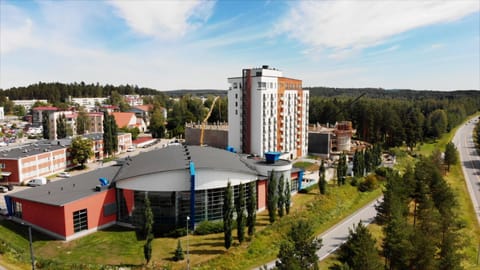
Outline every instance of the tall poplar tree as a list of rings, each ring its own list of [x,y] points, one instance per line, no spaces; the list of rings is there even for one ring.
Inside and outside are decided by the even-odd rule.
[[[322,159],[321,164],[319,170],[319,179],[318,183],[320,195],[321,193],[322,195],[326,193],[326,189],[327,183],[325,177],[326,179],[325,173],[326,175],[326,170],[325,165],[323,160]]]
[[[284,177],[283,173],[280,177],[278,185],[278,200],[277,205],[278,215],[280,218],[283,217],[284,213],[285,200],[284,197]]]
[[[66,118],[64,114],[62,114],[57,118],[56,123],[57,127],[56,128],[57,137],[58,139],[62,139],[67,137],[67,125]]]
[[[239,194],[237,199],[236,206],[237,220],[236,218],[237,226],[237,236],[240,243],[244,242],[245,221],[245,185],[242,183],[240,183],[239,188]]]
[[[232,236],[233,220],[233,193],[232,189],[231,184],[229,181],[228,184],[224,192],[223,213],[224,237],[224,244],[226,249],[230,248],[233,240]]]
[[[89,117],[88,116],[87,112],[86,112],[82,109],[81,109],[78,114],[78,116],[76,122],[76,128],[77,134],[81,134],[80,135],[84,134],[89,130],[90,122],[91,122]]]
[[[248,216],[247,217],[248,235],[251,236],[254,234],[255,230],[256,216],[257,204],[256,187],[256,183],[254,182],[250,182],[249,185],[249,194],[247,204],[247,212]]]
[[[274,176],[275,172],[273,169],[270,173],[269,181],[268,181],[267,202],[267,206],[269,214],[269,219],[270,223],[271,223],[275,222],[276,218],[276,213],[278,200],[277,191],[277,181],[275,177]]]
[[[42,134],[44,139],[50,139],[49,137],[49,133],[50,125],[48,111],[43,111],[42,114]]]
[[[153,233],[153,228],[154,218],[153,213],[148,195],[148,193],[145,193],[145,199],[144,204],[145,202],[144,216],[145,222],[144,227],[144,231],[146,238],[146,242],[144,245],[144,256],[147,264],[150,262],[152,254],[152,242],[154,238]]]
[[[103,125],[104,129],[103,139],[104,143],[104,152],[108,154],[109,156],[114,155],[117,151],[118,147],[117,128],[118,130],[117,125],[114,117],[106,112],[104,114],[104,121]]]
[[[286,181],[284,196],[285,211],[287,215],[288,215],[290,211],[291,201],[291,192],[290,181]]]

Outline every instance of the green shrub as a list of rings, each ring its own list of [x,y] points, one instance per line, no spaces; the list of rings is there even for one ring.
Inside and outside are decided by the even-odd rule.
[[[376,176],[372,174],[371,174],[366,177],[365,176],[365,180],[361,182],[358,186],[358,190],[361,192],[372,191],[377,188],[378,184],[378,181]]]
[[[388,167],[379,167],[375,169],[375,174],[382,177],[386,177],[392,173],[393,173],[393,169]]]
[[[219,233],[223,232],[224,228],[223,227],[223,222],[221,221],[201,221],[203,222],[199,223],[194,232],[197,235],[205,235],[210,234]]]
[[[357,186],[359,181],[358,178],[359,177],[352,177],[350,183],[351,186]]]
[[[165,237],[171,237],[176,238],[184,236],[188,233],[186,233],[186,228],[177,228],[177,229],[170,231],[164,234]]]

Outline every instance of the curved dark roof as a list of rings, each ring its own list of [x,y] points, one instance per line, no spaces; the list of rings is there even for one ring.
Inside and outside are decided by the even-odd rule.
[[[211,147],[192,146],[182,145],[174,145],[141,154],[132,158],[124,168],[120,172],[115,180],[120,180],[142,175],[184,169],[189,169],[189,162],[193,161],[196,169],[201,169],[224,170],[249,173],[255,173],[255,171],[246,166],[237,154],[220,149]]]
[[[107,179],[111,182],[147,174],[178,170],[189,170],[189,163],[191,159],[195,164],[195,169],[207,169],[257,174],[255,170],[249,169],[237,154],[220,149],[209,147],[176,145],[141,153],[135,157],[123,159],[124,166],[114,166],[101,168],[93,171],[49,183],[45,185],[16,192],[9,196],[52,205],[63,205],[78,200],[96,193],[95,187],[100,184],[99,179],[102,177]]]

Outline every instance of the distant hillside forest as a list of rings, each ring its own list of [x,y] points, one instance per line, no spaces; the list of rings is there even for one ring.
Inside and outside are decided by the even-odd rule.
[[[357,130],[356,138],[374,143],[381,143],[387,147],[398,146],[404,144],[412,147],[425,140],[438,137],[463,121],[468,116],[480,110],[480,91],[471,90],[461,91],[427,91],[405,90],[388,90],[376,88],[343,88],[311,87],[306,89],[310,90],[309,119],[309,124],[334,124],[338,121],[352,121],[353,125]],[[159,91],[152,89],[129,85],[120,86],[78,83],[67,84],[57,83],[39,83],[25,87],[12,88],[0,91],[0,106],[8,105],[7,96],[10,100],[19,99],[47,99],[49,103],[57,106],[65,102],[70,97],[102,97],[115,96],[109,102],[116,105],[119,95],[135,94],[156,96],[152,98],[143,98],[146,102],[158,104],[168,109],[167,130],[174,136],[184,135],[184,122],[197,122],[202,120],[211,104],[214,95],[223,97],[217,104],[209,121],[214,122],[218,121],[222,122],[227,120],[227,90],[189,90]],[[208,101],[203,104],[192,96],[203,96],[208,97]],[[177,101],[169,100],[168,97],[182,97]]]
[[[399,146],[405,144],[411,147],[428,139],[434,139],[461,123],[466,117],[478,111],[480,107],[480,91],[425,91],[403,90],[361,89],[339,89],[318,87],[310,89],[309,120],[310,124],[331,124],[345,120],[352,121],[353,127],[357,129],[356,137],[367,142],[380,143],[387,147]]]

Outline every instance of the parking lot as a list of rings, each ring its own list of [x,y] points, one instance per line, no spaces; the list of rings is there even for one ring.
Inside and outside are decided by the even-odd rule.
[[[5,209],[6,207],[5,203],[4,196],[9,194],[12,193],[26,189],[27,189],[32,187],[24,186],[14,186],[14,189],[11,191],[6,192],[8,193],[0,193],[0,209]]]

